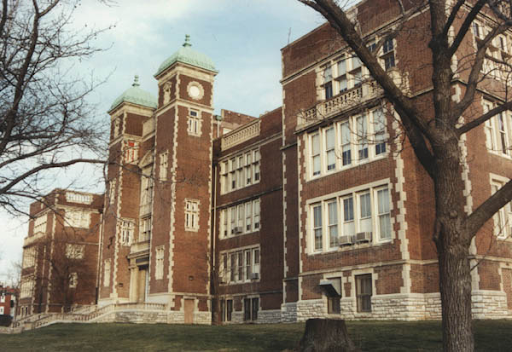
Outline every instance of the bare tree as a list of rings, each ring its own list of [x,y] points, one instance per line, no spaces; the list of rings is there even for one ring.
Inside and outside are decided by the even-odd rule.
[[[401,21],[387,33],[383,40],[397,35],[413,12],[426,11],[430,19],[430,26],[410,26],[409,30],[425,31],[431,56],[432,78],[432,93],[428,104],[410,96],[407,91],[397,85],[381,65],[374,51],[369,50],[356,16],[351,16],[338,0],[298,0],[324,16],[366,66],[374,79],[379,83],[400,119],[407,137],[420,163],[433,181],[435,200],[435,221],[433,236],[439,261],[440,286],[443,323],[443,346],[445,351],[474,351],[474,343],[471,325],[471,287],[469,247],[474,236],[489,219],[512,199],[512,180],[507,183],[484,202],[468,213],[465,209],[464,183],[461,176],[464,161],[460,146],[461,139],[468,132],[478,127],[496,115],[510,109],[512,105],[505,78],[499,92],[493,92],[499,97],[497,106],[485,112],[474,108],[474,102],[483,86],[488,83],[493,71],[499,71],[507,78],[511,72],[506,59],[488,55],[494,39],[512,27],[511,5],[509,1],[491,0],[457,1],[436,0],[393,1],[401,13]],[[472,40],[471,28],[476,19],[484,14],[487,22],[488,31],[476,39],[476,49],[467,54],[467,39]],[[459,99],[452,98],[456,84],[462,91]]]
[[[75,74],[81,62],[100,50],[90,44],[100,32],[95,30],[77,31],[71,28],[74,10],[81,2],[77,0],[2,0],[0,19],[0,206],[9,211],[19,212],[21,208],[16,202],[25,197],[34,198],[43,193],[46,171],[58,168],[64,168],[79,163],[98,163],[106,142],[101,141],[102,134],[101,123],[93,118],[93,108],[87,101],[88,96],[97,85],[92,77],[90,82]],[[103,3],[107,0],[97,0]]]

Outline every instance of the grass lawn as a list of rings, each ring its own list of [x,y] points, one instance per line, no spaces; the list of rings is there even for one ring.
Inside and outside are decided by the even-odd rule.
[[[295,348],[303,333],[304,324],[253,325],[210,326],[119,324],[59,324],[17,335],[0,335],[0,352],[21,351],[136,351],[140,352],[153,351],[281,351]],[[350,336],[363,351],[439,351],[442,347],[441,323],[432,321],[414,322],[388,322],[366,321],[347,323]],[[512,321],[499,321],[475,321],[474,328],[477,351],[512,351]]]

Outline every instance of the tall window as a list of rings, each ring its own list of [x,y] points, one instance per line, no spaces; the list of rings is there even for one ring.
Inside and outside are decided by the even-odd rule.
[[[381,59],[383,61],[385,70],[388,70],[396,66],[395,65],[394,43],[394,42],[392,38],[388,38],[384,43],[382,48],[383,52]]]
[[[85,210],[79,209],[69,209],[65,211],[64,226],[70,226],[76,228],[88,228],[90,224],[90,213]]]
[[[145,217],[140,220],[140,226],[139,241],[143,242],[145,241],[149,241],[151,237],[151,217]]]
[[[65,254],[66,258],[71,259],[82,259],[84,258],[85,250],[85,245],[71,244],[67,243],[69,244],[66,244]]]
[[[259,279],[260,267],[260,250],[258,246],[253,248],[247,248],[221,253],[220,257],[221,261],[219,275],[221,279],[221,282],[233,284],[252,282]],[[229,282],[227,279],[229,276]]]
[[[245,202],[229,208],[220,210],[220,222],[221,220],[220,229],[220,234],[221,238],[249,233],[259,230],[260,224],[260,200],[256,198],[256,200]]]
[[[322,217],[322,208],[321,204],[318,204],[313,206],[313,225],[314,237],[315,249],[316,251],[321,250],[322,250],[323,246],[323,240]]]
[[[324,75],[324,85],[325,99],[330,99],[333,95],[333,91],[332,72],[332,68],[329,64],[324,70],[323,77]]]
[[[351,134],[350,130],[349,121],[344,121],[346,122],[341,123],[341,138],[342,160],[342,164],[343,166],[350,165],[352,162],[351,147]]]
[[[129,245],[132,243],[134,236],[134,220],[120,219],[120,226],[121,244],[125,245]]]
[[[512,145],[512,133],[510,123],[511,122],[507,112],[502,112],[487,120],[484,125],[486,137],[486,146],[488,150],[499,155],[510,157],[512,155],[510,146]],[[488,101],[484,101],[483,108],[484,113],[486,113],[494,108],[494,104]]]
[[[357,308],[357,312],[371,312],[372,282],[372,278],[371,274],[366,274],[364,275],[358,275],[354,278],[356,278],[356,286]]]
[[[34,247],[30,247],[23,250],[23,255],[22,268],[27,268],[32,267],[36,264],[37,247],[33,246]]]
[[[227,161],[220,162],[220,174],[221,194],[236,190],[258,183],[260,179],[260,150],[252,150],[231,158]]]
[[[160,246],[156,247],[156,260],[155,275],[155,279],[158,280],[163,279],[164,258],[164,244]]]
[[[40,216],[34,220],[34,232],[33,230],[34,235],[41,233],[46,233],[47,223],[47,214]]]
[[[358,160],[363,160],[368,158],[368,149],[367,130],[367,126],[366,117],[367,116],[363,115],[356,118],[357,130],[356,135],[358,150]]]
[[[311,155],[312,175],[315,176],[320,175],[321,171],[321,166],[320,145],[320,137],[319,133],[316,133],[311,136]]]
[[[336,168],[336,164],[335,141],[335,130],[334,126],[332,126],[325,131],[325,144],[326,156],[327,172],[334,170]]]
[[[116,179],[111,179],[109,183],[109,204],[114,204],[115,200],[116,184]]]
[[[139,143],[135,141],[129,140],[124,142],[124,161],[127,163],[132,163],[138,160],[139,156]]]
[[[391,230],[390,211],[390,207],[389,192],[387,188],[382,188],[384,189],[377,190],[377,201],[378,205],[377,210],[378,222],[378,228],[380,239],[384,240],[391,239]]]
[[[338,246],[338,214],[337,201],[336,199],[327,203],[328,221],[329,244],[330,248],[334,248]]]
[[[168,151],[164,151],[166,152],[161,152],[159,156],[159,177],[160,181],[166,181],[167,179],[168,165]]]
[[[386,242],[392,240],[391,215],[391,201],[388,186],[381,186],[342,195],[319,202],[311,204],[309,215],[310,233],[308,246],[311,252],[318,252],[335,250],[341,245],[374,242],[372,243]],[[339,242],[340,236],[343,236],[343,241]]]
[[[195,200],[186,200],[185,205],[185,229],[188,230],[193,231],[197,231],[199,228],[199,201]]]
[[[504,239],[512,235],[512,202],[509,203],[496,212],[493,217],[494,227],[494,232],[495,236],[501,239]],[[498,180],[493,179],[491,182],[491,191],[493,195],[496,192],[508,181],[504,180],[506,179]]]
[[[201,118],[200,114],[201,114],[198,110],[190,109],[189,108],[189,112],[187,120],[187,131],[189,135],[198,136],[202,135],[201,134]]]
[[[313,178],[319,176],[326,175],[334,171],[350,167],[385,156],[387,151],[386,119],[382,108],[378,108],[363,112],[362,114],[350,117],[330,126],[320,129],[309,134],[308,139],[309,146],[307,150],[309,154],[308,160],[309,168],[309,176]]]
[[[78,283],[78,276],[76,272],[71,272],[69,276],[69,287],[72,288],[76,288]]]
[[[109,287],[110,285],[111,266],[111,261],[110,259],[106,259],[104,263],[104,269],[103,286],[105,287]]]

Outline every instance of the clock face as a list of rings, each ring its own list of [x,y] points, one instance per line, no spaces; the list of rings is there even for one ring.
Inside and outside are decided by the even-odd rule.
[[[190,86],[188,91],[190,96],[193,98],[198,98],[200,96],[201,92],[198,86],[194,85]]]

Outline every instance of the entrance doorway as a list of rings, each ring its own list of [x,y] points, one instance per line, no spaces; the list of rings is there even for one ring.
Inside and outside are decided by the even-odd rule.
[[[146,297],[147,287],[149,276],[147,275],[148,271],[148,266],[141,266],[138,271],[137,294],[137,301],[138,303],[142,303],[146,301]]]
[[[185,299],[184,302],[184,323],[187,324],[193,324],[194,322],[194,316],[195,300],[193,299]]]

